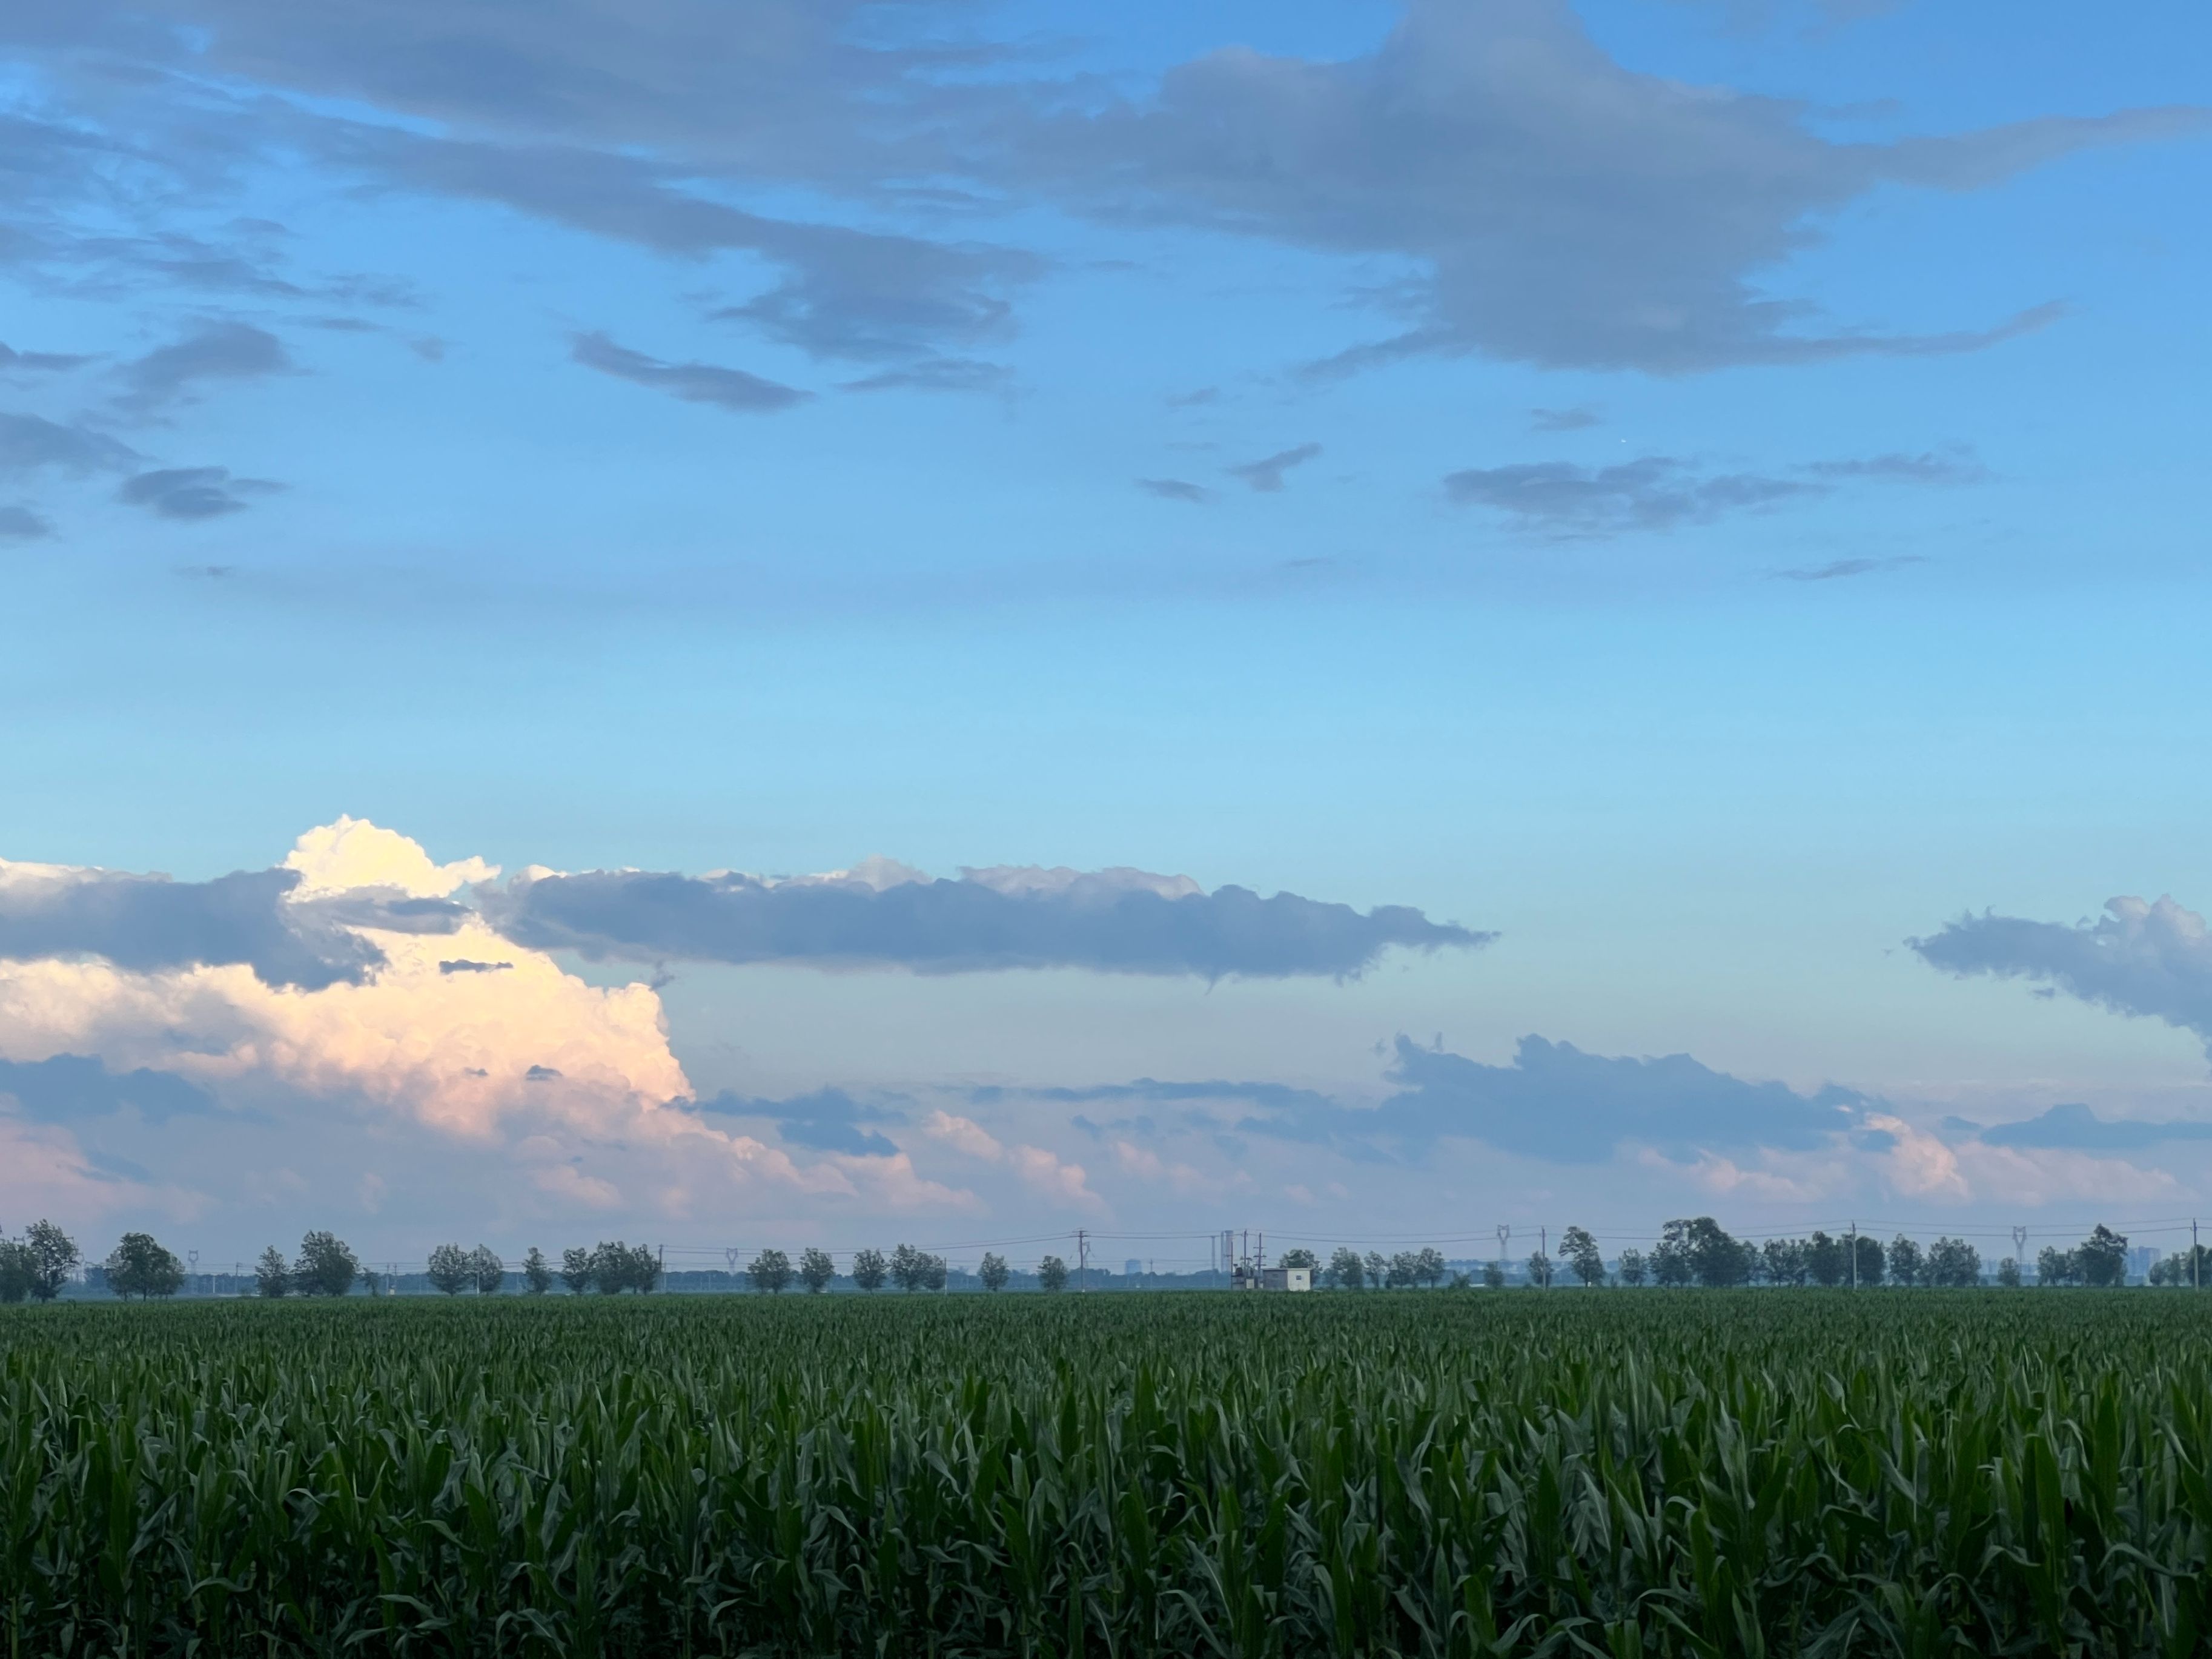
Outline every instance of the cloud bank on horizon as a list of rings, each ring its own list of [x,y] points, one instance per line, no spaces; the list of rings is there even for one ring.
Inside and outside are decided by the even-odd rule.
[[[0,862],[0,1201],[96,1216],[149,1212],[230,1230],[329,1198],[339,1170],[345,1206],[398,1225],[457,1205],[509,1228],[652,1220],[683,1226],[737,1207],[848,1229],[890,1216],[918,1227],[1038,1213],[1110,1224],[1148,1206],[1267,1202],[1320,1209],[1409,1170],[1503,1164],[1543,1181],[1610,1170],[1664,1181],[1694,1201],[1813,1206],[1874,1191],[1933,1202],[2170,1191],[2172,1176],[2135,1161],[2153,1147],[2205,1139],[2203,1125],[2105,1119],[2077,1104],[2009,1125],[1912,1121],[1892,1103],[1834,1084],[1809,1091],[1728,1075],[1686,1055],[1606,1057],[1530,1034],[1503,1066],[1397,1037],[1370,1098],[1267,1080],[971,1085],[938,1077],[892,1093],[827,1085],[788,1098],[694,1089],[653,984],[590,984],[561,957],[979,974],[1045,968],[1111,975],[1342,979],[1372,968],[1387,948],[1474,948],[1492,937],[1387,907],[1372,912],[1137,872],[992,867],[941,882],[887,860],[794,879],[526,871],[511,880],[478,858],[437,863],[413,840],[368,821],[344,817],[303,834],[279,866],[198,883],[69,866]],[[2107,933],[2148,927],[2187,950],[2203,924],[2172,908],[2116,905]],[[1956,966],[1966,947],[1921,943],[1929,959]],[[2105,961],[2113,939],[2093,934],[2090,960]]]

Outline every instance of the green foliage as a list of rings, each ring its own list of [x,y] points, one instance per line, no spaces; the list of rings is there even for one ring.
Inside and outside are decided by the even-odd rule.
[[[501,1291],[504,1286],[506,1268],[503,1261],[488,1247],[480,1244],[468,1255],[469,1279],[479,1295],[490,1295]]]
[[[542,1250],[533,1244],[529,1249],[521,1266],[527,1292],[533,1295],[544,1295],[549,1291],[554,1279],[554,1273]]]
[[[1563,1234],[1557,1255],[1569,1265],[1577,1279],[1586,1287],[1602,1285],[1606,1273],[1601,1252],[1592,1235],[1581,1226],[1569,1226]]]
[[[1506,1277],[1502,1262],[1492,1261],[1483,1265],[1483,1282],[1486,1287],[1491,1289],[1503,1289],[1506,1283]]]
[[[1048,1292],[1060,1292],[1065,1289],[1068,1276],[1068,1271],[1066,1262],[1056,1255],[1046,1255],[1036,1270],[1041,1289]]]
[[[629,1290],[643,1295],[656,1288],[661,1273],[657,1254],[651,1246],[642,1244],[633,1246],[618,1240],[597,1243],[585,1260],[589,1283],[603,1294],[614,1295]]]
[[[457,1243],[448,1243],[434,1246],[429,1253],[426,1267],[426,1276],[433,1287],[442,1294],[453,1296],[470,1287],[473,1279],[470,1252]]]
[[[104,1263],[109,1289],[119,1297],[166,1297],[174,1295],[183,1284],[185,1273],[181,1261],[145,1232],[131,1232],[125,1235]]]
[[[27,1274],[27,1293],[32,1299],[47,1303],[54,1299],[73,1274],[82,1257],[78,1247],[60,1228],[43,1218],[28,1227],[19,1247],[19,1270]]]
[[[872,1248],[864,1248],[854,1254],[852,1275],[858,1288],[866,1292],[872,1292],[881,1288],[888,1276],[888,1264],[882,1252]]]
[[[1009,1265],[1004,1256],[987,1252],[982,1258],[980,1267],[980,1279],[985,1291],[996,1292],[1003,1290],[1010,1279]]]
[[[1319,1269],[1321,1264],[1317,1254],[1309,1248],[1295,1247],[1283,1252],[1279,1258],[1278,1266],[1285,1268],[1303,1267],[1312,1270]]]
[[[834,1261],[828,1252],[814,1246],[803,1250],[798,1269],[798,1278],[810,1294],[819,1294],[826,1289],[835,1277]]]
[[[592,1252],[581,1247],[569,1247],[563,1249],[559,1276],[565,1287],[574,1295],[581,1295],[592,1288],[594,1274]]]
[[[1647,1274],[1647,1263],[1644,1253],[1632,1248],[1623,1249],[1619,1259],[1619,1276],[1622,1285],[1632,1287],[1641,1286],[1645,1281]]]
[[[1328,1282],[1341,1288],[1356,1291],[1363,1287],[1366,1276],[1365,1264],[1360,1254],[1346,1247],[1339,1247],[1333,1254],[1327,1272]]]
[[[264,1298],[281,1298],[289,1294],[292,1288],[292,1269],[281,1252],[274,1244],[267,1247],[256,1262],[255,1275],[257,1291]]]
[[[756,1291],[768,1294],[778,1294],[788,1286],[794,1274],[787,1254],[778,1249],[763,1249],[750,1262],[746,1270]]]
[[[311,1231],[302,1238],[300,1255],[291,1269],[291,1288],[305,1296],[343,1297],[352,1289],[360,1273],[360,1264],[351,1249],[329,1231]]]
[[[1895,1297],[1739,1292],[1608,1297],[350,1299],[279,1308],[251,1301],[0,1310],[0,1595],[11,1651],[30,1654],[481,1656],[874,1654],[1044,1659],[1160,1656],[1724,1656],[2199,1655],[2212,1628],[2212,1330],[2196,1297],[1927,1291]]]

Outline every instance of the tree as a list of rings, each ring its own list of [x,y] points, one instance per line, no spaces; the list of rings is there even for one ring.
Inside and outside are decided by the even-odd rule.
[[[1632,1287],[1640,1287],[1644,1282],[1646,1275],[1646,1261],[1642,1251],[1631,1248],[1623,1249],[1619,1260],[1619,1276],[1622,1285]]]
[[[2113,1288],[2125,1284],[2128,1240],[2125,1236],[2116,1233],[2100,1223],[2074,1253],[2081,1281],[2094,1288]]]
[[[1684,1287],[1692,1283],[1695,1274],[1688,1247],[1686,1221],[1668,1222],[1659,1242],[1655,1245],[1650,1256],[1650,1269],[1655,1284],[1662,1288]]]
[[[292,1289],[291,1271],[284,1257],[276,1246],[272,1245],[265,1249],[256,1263],[255,1276],[258,1293],[265,1299],[285,1297]]]
[[[1069,1272],[1065,1261],[1056,1255],[1047,1255],[1041,1262],[1037,1270],[1040,1288],[1048,1292],[1059,1292],[1065,1289]]]
[[[580,1247],[563,1249],[559,1276],[571,1294],[581,1295],[592,1288],[594,1276],[592,1252]]]
[[[32,1276],[32,1258],[27,1246],[17,1241],[0,1240],[0,1303],[19,1304],[29,1295]]]
[[[457,1295],[472,1282],[472,1268],[469,1252],[457,1243],[449,1243],[436,1246],[430,1252],[425,1273],[434,1290],[449,1296]]]
[[[2199,1288],[2212,1282],[2212,1246],[2198,1244],[2173,1253],[2151,1268],[2149,1283],[2180,1288]]]
[[[746,1271],[757,1291],[773,1295],[778,1294],[787,1286],[793,1277],[792,1266],[786,1254],[779,1249],[763,1249],[749,1265]]]
[[[855,1253],[853,1264],[853,1276],[857,1288],[866,1292],[872,1292],[881,1288],[886,1279],[888,1266],[883,1253],[872,1248],[865,1248]]]
[[[903,1291],[910,1293],[924,1285],[928,1273],[929,1255],[917,1248],[902,1243],[896,1247],[890,1257],[890,1275]]]
[[[1887,1250],[1887,1268],[1890,1281],[1895,1285],[1909,1288],[1920,1282],[1923,1266],[1922,1251],[1916,1242],[1899,1233],[1892,1241]]]
[[[1279,1259],[1279,1266],[1286,1268],[1304,1267],[1310,1270],[1317,1268],[1320,1264],[1316,1252],[1304,1247],[1297,1247],[1282,1253]]]
[[[926,1253],[922,1260],[921,1281],[921,1288],[932,1291],[942,1291],[946,1288],[949,1269],[944,1256]]]
[[[522,1265],[523,1276],[528,1292],[532,1295],[544,1295],[549,1291],[554,1279],[554,1273],[543,1252],[538,1247],[532,1245],[528,1250]]]
[[[1883,1280],[1885,1267],[1885,1252],[1878,1242],[1871,1237],[1856,1236],[1855,1247],[1857,1259],[1856,1277],[1858,1285],[1863,1288],[1880,1285]]]
[[[803,1251],[798,1268],[798,1278],[810,1294],[819,1294],[826,1289],[835,1277],[834,1260],[827,1251],[810,1246]]]
[[[1808,1267],[1808,1248],[1802,1241],[1778,1238],[1765,1241],[1760,1252],[1760,1273],[1770,1285],[1802,1286],[1806,1281]]]
[[[1389,1289],[1413,1287],[1418,1282],[1418,1258],[1413,1251],[1403,1250],[1395,1253],[1388,1260],[1382,1280],[1383,1287]]]
[[[1371,1288],[1382,1289],[1388,1269],[1388,1262],[1379,1251],[1369,1251],[1364,1259],[1367,1283]]]
[[[1414,1267],[1416,1281],[1433,1289],[1443,1281],[1449,1269],[1442,1252],[1433,1246],[1423,1248],[1416,1255]]]
[[[359,1275],[361,1263],[350,1249],[327,1230],[307,1233],[301,1242],[301,1253],[292,1269],[293,1286],[302,1295],[343,1297],[352,1289]]]
[[[382,1293],[384,1277],[373,1268],[364,1266],[360,1272],[360,1282],[366,1294],[374,1297]]]
[[[1570,1265],[1575,1275],[1586,1288],[1603,1284],[1606,1271],[1601,1250],[1591,1234],[1579,1226],[1570,1225],[1564,1233],[1557,1255]]]
[[[1661,1283],[1687,1283],[1692,1279],[1707,1287],[1720,1288],[1742,1285],[1749,1279],[1752,1254],[1748,1247],[1732,1237],[1710,1216],[1667,1222],[1660,1245],[1654,1250],[1655,1263],[1662,1256],[1672,1257],[1665,1272],[1679,1275],[1671,1280],[1662,1273]]]
[[[1849,1261],[1844,1243],[1817,1230],[1811,1236],[1805,1250],[1807,1269],[1814,1282],[1824,1287],[1833,1287],[1847,1282],[1850,1277]]]
[[[1922,1283],[1939,1288],[1966,1288],[1978,1285],[1981,1279],[1981,1262],[1978,1249],[1960,1239],[1941,1236],[1928,1249],[1922,1270]]]
[[[1329,1279],[1334,1285],[1355,1291],[1362,1288],[1365,1279],[1365,1266],[1359,1254],[1347,1247],[1339,1247],[1332,1255],[1328,1271]]]
[[[2051,1286],[2068,1285],[2077,1282],[2078,1268],[2075,1252],[2060,1249],[2054,1246],[2045,1246],[2038,1253],[2038,1282],[2039,1285]]]
[[[496,1294],[503,1288],[506,1271],[503,1261],[486,1246],[480,1244],[469,1255],[470,1280],[479,1295]]]
[[[184,1267],[177,1257],[145,1232],[126,1232],[106,1261],[105,1267],[110,1288],[120,1297],[173,1296],[184,1282]]]
[[[1526,1265],[1527,1283],[1534,1288],[1549,1288],[1553,1276],[1553,1265],[1550,1258],[1540,1250],[1530,1254]]]
[[[616,1294],[631,1289],[643,1295],[655,1288],[661,1270],[653,1247],[642,1244],[633,1246],[618,1240],[598,1243],[591,1254],[590,1263],[592,1281],[602,1294]]]
[[[1503,1289],[1507,1282],[1502,1262],[1493,1261],[1485,1264],[1483,1270],[1483,1280],[1485,1287],[1490,1289]]]
[[[1008,1264],[1003,1256],[987,1252],[982,1258],[980,1269],[980,1279],[985,1291],[996,1292],[1004,1289],[1010,1277]]]
[[[2021,1285],[2021,1277],[2019,1264],[2014,1257],[2005,1257],[2001,1260],[1996,1272],[1996,1281],[2000,1287],[2016,1289]]]
[[[40,1302],[52,1302],[68,1281],[82,1258],[78,1247],[58,1226],[43,1218],[27,1228],[21,1243],[27,1255],[29,1296]]]

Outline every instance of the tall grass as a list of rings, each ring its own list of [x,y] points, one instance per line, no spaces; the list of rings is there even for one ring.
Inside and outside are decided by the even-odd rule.
[[[2192,1297],[1972,1293],[1533,1294],[1387,1297],[605,1302],[63,1306],[0,1316],[0,1612],[10,1654],[386,1654],[1352,1655],[2200,1654],[2212,1632],[2212,1319]]]

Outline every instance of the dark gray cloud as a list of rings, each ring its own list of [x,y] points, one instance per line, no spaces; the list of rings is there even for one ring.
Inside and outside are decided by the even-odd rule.
[[[440,960],[438,966],[440,974],[448,975],[458,974],[484,974],[512,969],[514,963],[507,962],[484,962],[462,958]]]
[[[75,425],[64,425],[29,413],[0,413],[0,476],[48,469],[78,475],[98,471],[112,471],[126,468],[138,459],[136,452],[109,435]]]
[[[789,1144],[813,1150],[860,1156],[893,1156],[899,1148],[881,1133],[865,1125],[904,1121],[905,1113],[887,1105],[859,1102],[840,1089],[826,1088],[783,1100],[744,1097],[726,1092],[695,1103],[690,1109],[714,1114],[767,1119],[776,1123],[779,1137]]]
[[[1229,466],[1223,470],[1229,475],[1238,478],[1257,492],[1272,493],[1284,489],[1285,472],[1318,457],[1323,452],[1320,443],[1309,441],[1250,462]]]
[[[1413,1158],[1444,1137],[1474,1139],[1519,1155],[1564,1163],[1601,1163],[1623,1142],[1650,1146],[1670,1156],[1692,1157],[1703,1151],[1759,1147],[1812,1151],[1850,1128],[1864,1097],[1833,1085],[1806,1097],[1778,1083],[1754,1083],[1711,1070],[1685,1054],[1656,1058],[1605,1058],[1532,1036],[1521,1039],[1511,1066],[1490,1066],[1398,1038],[1389,1076],[1400,1090],[1373,1109],[1303,1102],[1239,1123],[1242,1131]]]
[[[711,404],[728,410],[750,413],[776,412],[808,399],[812,394],[738,370],[702,363],[668,363],[618,345],[603,332],[576,334],[572,342],[572,356],[577,362],[607,374],[665,392],[682,400]]]
[[[102,957],[125,969],[148,971],[202,965],[246,964],[266,983],[316,989],[343,981],[356,983],[385,958],[374,946],[325,918],[314,906],[289,903],[287,896],[301,879],[296,872],[281,869],[234,873],[199,884],[100,871],[49,871],[43,866],[16,866],[0,879],[0,958],[16,960],[86,956]]]
[[[1176,478],[1139,478],[1135,481],[1138,488],[1163,499],[1202,505],[1212,498],[1212,491],[1193,483]]]
[[[1368,913],[1284,893],[1267,898],[1231,885],[1206,895],[1188,881],[1125,871],[1086,872],[1024,870],[969,871],[959,880],[900,879],[881,886],[853,878],[769,883],[734,872],[700,878],[636,872],[600,872],[515,879],[483,895],[487,918],[519,945],[634,961],[781,962],[830,967],[901,967],[932,974],[1059,967],[1140,974],[1264,977],[1358,975],[1394,945],[1424,949],[1480,946],[1494,936],[1428,919],[1413,908],[1381,906]]]
[[[2071,150],[2202,130],[2203,111],[2148,109],[2083,119],[2049,119],[1892,144],[1835,143],[1809,130],[1803,105],[1637,72],[1613,61],[1590,40],[1566,0],[1413,0],[1385,43],[1368,55],[1328,63],[1226,47],[1170,70],[1152,97],[1056,115],[1026,131],[1011,164],[1062,198],[1115,219],[1177,222],[1340,254],[1399,258],[1415,270],[1391,334],[1315,366],[1316,374],[1345,373],[1417,354],[1477,352],[1552,366],[1691,373],[1735,363],[1811,361],[1858,353],[1968,351],[2051,318],[2040,311],[1991,328],[1907,337],[1834,328],[1805,304],[1771,298],[1759,279],[1820,239],[1820,221],[1886,183],[1972,190]]]
[[[173,1073],[141,1068],[113,1073],[97,1058],[65,1054],[33,1062],[0,1060],[0,1096],[12,1097],[27,1116],[45,1121],[63,1121],[131,1110],[154,1122],[178,1115],[205,1114],[216,1109],[213,1098],[196,1084]]]
[[[1218,387],[1209,386],[1179,393],[1170,394],[1164,400],[1168,407],[1178,410],[1209,406],[1219,402],[1221,395]]]
[[[1012,382],[1013,371],[1006,366],[977,359],[934,356],[842,384],[842,390],[860,392],[903,390],[933,392],[969,393],[1004,391]]]
[[[1593,408],[1584,404],[1561,409],[1534,408],[1528,411],[1530,430],[1540,433],[1563,433],[1589,428],[1601,423],[1602,416]]]
[[[0,506],[0,540],[25,541],[46,538],[52,533],[52,524],[31,508],[20,505]]]
[[[1699,473],[1687,463],[1664,456],[1649,456],[1609,466],[1587,467],[1560,461],[1464,469],[1443,479],[1446,495],[1455,503],[1483,507],[1504,514],[1518,529],[1557,538],[1601,538],[1638,531],[1668,531],[1684,525],[1709,523],[1732,513],[1756,511],[1822,492],[1824,486],[1784,477],[1752,473]]]
[[[221,466],[154,470],[129,478],[119,487],[118,498],[128,504],[142,507],[161,517],[185,521],[201,520],[246,509],[247,503],[240,496],[279,491],[284,487],[270,480],[235,477]]]
[[[67,370],[91,361],[88,356],[33,351],[21,351],[0,342],[0,373],[17,370],[42,373]]]
[[[1901,568],[1929,562],[1923,555],[1902,555],[1880,557],[1856,557],[1837,560],[1820,565],[1785,569],[1773,573],[1777,579],[1801,582],[1824,582]]]
[[[118,374],[123,388],[113,401],[118,409],[140,416],[155,415],[197,395],[199,387],[210,381],[249,380],[291,372],[295,367],[282,342],[274,334],[252,325],[229,319],[205,321],[169,345],[159,348],[121,367]]]
[[[2103,916],[2069,925],[1995,915],[1964,915],[1929,937],[1906,941],[1928,963],[1958,975],[1983,975],[2028,980],[2112,1012],[2157,1019],[2195,1033],[2212,1048],[2212,942],[2203,917],[2162,895],[2154,903],[2125,896],[2107,901]]]
[[[2212,1122],[2189,1121],[2157,1121],[2101,1118],[2086,1103],[2057,1104],[2034,1118],[1978,1129],[1978,1138],[1987,1145],[2024,1149],[2075,1150],[2094,1152],[2140,1151],[2171,1142],[2212,1140]]]

